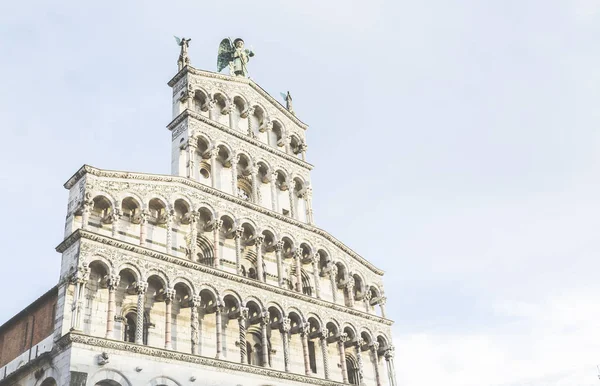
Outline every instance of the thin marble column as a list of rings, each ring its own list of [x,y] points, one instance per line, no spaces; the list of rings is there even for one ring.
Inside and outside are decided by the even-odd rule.
[[[264,241],[264,236],[260,235],[255,238],[256,253],[257,259],[257,279],[262,282],[266,281],[265,280],[264,269],[263,264],[263,260],[262,245]]]
[[[311,375],[310,360],[308,348],[308,336],[310,331],[310,327],[309,323],[305,323],[301,326],[300,330],[303,352],[305,372],[306,377]]]
[[[148,283],[144,281],[138,281],[135,286],[138,297],[137,302],[136,319],[136,323],[135,344],[144,344],[143,339],[144,327],[145,295],[148,285]]]
[[[172,339],[171,335],[172,331],[172,321],[171,323],[172,315],[172,303],[175,297],[176,293],[174,289],[167,288],[165,292],[165,349],[170,350],[172,349]]]
[[[312,224],[314,224],[313,210],[312,207],[312,188],[308,187],[305,194],[306,207],[307,223]]]
[[[148,214],[145,210],[140,213],[140,246],[146,246],[147,225],[148,219]]]
[[[302,250],[298,247],[294,252],[294,257],[296,268],[296,291],[300,293],[302,293],[302,283],[301,268]]]
[[[240,359],[240,363],[245,364],[247,363],[247,356],[246,337],[248,310],[245,306],[240,308],[240,313],[238,317],[239,327],[239,337]]]
[[[87,230],[89,225],[89,220],[93,206],[93,202],[91,199],[87,199],[83,201],[82,210],[82,222],[81,227],[83,230]]]
[[[111,222],[112,220],[111,229],[111,234],[113,238],[117,238],[118,236],[118,229],[119,221],[121,217],[121,213],[120,210],[116,209],[114,210],[113,210],[110,216],[111,216]]]
[[[191,316],[191,353],[194,355],[198,355],[199,351],[199,322],[198,307],[200,304],[201,299],[195,295],[190,302]]]
[[[211,186],[216,189],[217,187],[217,160],[219,149],[216,147],[210,151],[211,173]]]
[[[392,386],[397,386],[396,379],[394,365],[394,355],[395,351],[393,346],[391,346],[385,351],[384,355],[385,361],[386,359],[387,370],[389,381],[389,385]]]
[[[239,276],[240,275],[242,274],[241,269],[241,257],[242,253],[241,248],[241,238],[243,234],[243,228],[239,227],[241,228],[236,229],[235,232],[234,236],[235,240],[236,264],[236,272]]]
[[[287,317],[283,317],[281,325],[281,330],[283,346],[284,356],[284,368],[286,372],[290,372],[290,358],[289,339],[289,335],[291,327],[291,320]]]
[[[219,219],[220,220],[215,220],[213,227],[213,236],[214,258],[213,264],[214,268],[216,268],[220,267],[220,252],[219,248],[220,234],[220,230],[222,226],[223,222],[223,221]]]
[[[352,308],[353,306],[354,308],[354,291],[353,291],[355,283],[354,278],[350,276],[349,280],[346,284],[346,291],[348,298],[348,302],[347,306]]]
[[[231,193],[234,197],[238,197],[238,172],[237,168],[238,162],[237,155],[233,154],[230,160],[231,167],[232,171],[232,193]]]
[[[275,247],[276,254],[277,266],[278,283],[279,287],[284,288],[285,286],[283,274],[283,270],[282,253],[284,245],[283,241],[278,241]]]
[[[115,295],[116,289],[118,288],[120,277],[118,274],[112,274],[107,277],[108,297],[107,322],[106,333],[106,338],[111,339],[113,338],[114,324],[115,310],[116,312]]]
[[[270,185],[271,185],[272,208],[273,211],[278,212],[278,204],[277,185],[276,187],[277,179],[277,172],[273,172],[271,175]]]
[[[218,300],[215,311],[216,338],[216,359],[221,359],[222,351],[222,312],[224,308],[222,301]]]
[[[295,189],[296,181],[292,180],[288,182],[288,189],[290,205],[290,217],[292,218],[296,218],[296,206],[295,193]]]
[[[374,372],[375,376],[376,386],[382,386],[382,382],[380,372],[378,361],[378,355],[379,343],[377,342],[373,342],[370,346],[370,352],[372,359],[372,360],[374,367]]]
[[[189,255],[190,260],[196,262],[197,260],[197,228],[198,212],[192,212],[190,219],[190,236],[189,245],[190,257]]]
[[[321,298],[320,289],[320,278],[319,269],[320,255],[317,253],[312,256],[312,257],[311,261],[313,270],[313,275],[315,287],[315,296],[320,299]]]
[[[261,315],[260,323],[261,329],[261,342],[262,348],[261,352],[262,356],[262,361],[261,365],[264,367],[269,367],[268,354],[269,349],[268,345],[267,332],[267,327],[270,321],[270,316],[268,311],[264,311]]]
[[[337,278],[337,266],[334,264],[332,264],[330,272],[330,279],[332,291],[333,300],[333,304],[337,302],[337,282],[336,284]]]
[[[195,167],[196,162],[197,144],[195,140],[193,139],[189,139],[188,144],[188,175],[187,177],[191,179],[195,179],[196,177],[196,172]]]
[[[172,254],[173,236],[173,227],[174,211],[170,210],[167,215],[166,230],[166,253],[168,254]]]
[[[328,359],[328,345],[327,341],[328,335],[328,328],[324,328],[320,330],[319,336],[323,361],[324,376],[326,380],[329,380],[330,378]]]
[[[249,171],[251,175],[252,188],[251,195],[251,201],[256,204],[259,204],[258,193],[258,181],[259,181],[257,177],[258,168],[254,166],[249,166]]]
[[[343,383],[348,383],[348,375],[346,363],[345,352],[345,344],[347,340],[348,342],[348,337],[346,333],[342,333],[338,338],[338,349],[342,375]]]
[[[361,348],[364,343],[363,339],[358,339],[355,343],[355,352],[357,360],[358,365],[359,385],[363,385],[364,383],[364,372],[363,363],[362,359]]]

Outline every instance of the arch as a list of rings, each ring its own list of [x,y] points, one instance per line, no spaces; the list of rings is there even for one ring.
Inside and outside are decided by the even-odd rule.
[[[147,274],[146,282],[152,279],[153,278],[157,278],[160,283],[164,289],[169,288],[169,280],[166,274],[163,272],[155,268],[152,268]]]
[[[289,317],[294,314],[297,314],[299,318],[303,321],[305,320],[303,313],[297,308],[295,307],[291,307],[287,310],[286,315]]]
[[[332,336],[337,336],[341,333],[340,324],[335,320],[333,319],[326,322],[325,326],[329,331],[329,335]]]
[[[155,378],[154,378],[146,385],[151,386],[180,386],[182,385],[171,378],[164,376],[160,376]]]
[[[113,270],[113,266],[112,261],[111,261],[107,258],[101,255],[97,254],[93,256],[85,263],[86,267],[90,268],[92,264],[98,264],[102,266],[107,273],[111,273]]]
[[[356,385],[360,385],[361,381],[359,371],[360,371],[357,359],[355,358],[353,354],[346,352],[346,365],[348,376],[348,380],[350,384]]]
[[[116,270],[116,272],[120,275],[124,272],[129,272],[133,277],[134,281],[142,281],[143,277],[142,273],[138,267],[128,262],[123,262]]]
[[[213,266],[214,260],[214,249],[213,242],[203,235],[199,234],[196,238],[196,243],[197,247],[196,254],[198,256],[194,256],[194,261],[198,261],[200,263],[204,265]]]
[[[101,369],[93,375],[88,382],[89,385],[96,386],[132,386],[132,385],[123,374],[116,370],[110,369]]]
[[[187,287],[187,292],[188,290],[190,294],[195,294],[196,290],[194,284],[188,279],[187,278],[178,276],[172,280],[172,284],[171,288],[175,288],[176,285],[178,285]]]
[[[262,310],[264,309],[262,301],[255,296],[251,296],[253,295],[246,297],[242,304],[246,307],[249,307],[249,304],[255,303],[260,310]]]
[[[376,340],[379,344],[379,350],[381,351],[391,346],[390,341],[388,337],[383,333],[378,331]]]
[[[351,273],[351,276],[354,280],[354,285],[353,292],[352,296],[357,300],[359,300],[363,299],[366,292],[365,283],[365,282],[361,274],[357,272],[353,272],[355,273]]]
[[[350,323],[346,322],[343,327],[343,332],[347,334],[350,341],[356,339],[357,335],[357,329]]]
[[[368,328],[364,327],[360,329],[360,337],[364,342],[364,344],[368,346],[369,345],[372,343],[373,343],[373,335],[371,331]]]

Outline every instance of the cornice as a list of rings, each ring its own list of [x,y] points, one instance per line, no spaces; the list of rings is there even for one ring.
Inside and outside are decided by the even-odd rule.
[[[179,124],[185,120],[185,118],[191,118],[218,129],[226,133],[260,148],[261,149],[283,158],[289,161],[309,170],[313,170],[313,165],[305,161],[303,161],[280,150],[269,146],[240,132],[231,129],[227,126],[207,118],[196,112],[189,109],[186,109],[176,117],[166,127],[171,131]]]
[[[308,302],[323,307],[336,310],[345,313],[389,326],[393,324],[391,320],[333,303],[320,299],[311,297],[300,293],[261,282],[190,261],[186,260],[151,249],[112,238],[88,231],[79,229],[70,235],[60,244],[56,248],[57,252],[62,253],[79,240],[84,239],[110,246],[177,265],[186,268],[191,269],[239,283],[251,286],[281,295]]]
[[[57,344],[63,347],[85,346],[89,346],[94,349],[98,348],[103,349],[122,351],[126,353],[133,353],[155,358],[185,362],[220,369],[231,371],[235,371],[246,374],[254,374],[271,378],[276,379],[298,382],[304,384],[310,384],[324,386],[340,386],[344,385],[343,383],[291,373],[276,370],[206,357],[147,346],[126,342],[113,340],[85,335],[74,332],[71,332],[61,337]]]
[[[172,183],[178,183],[201,191],[256,211],[263,214],[314,233],[324,238],[332,243],[367,268],[376,274],[383,275],[384,271],[376,267],[353,250],[327,232],[312,225],[301,222],[250,202],[243,200],[221,191],[184,177],[165,175],[104,170],[87,165],[83,165],[64,185],[65,189],[70,189],[81,178],[87,173],[100,177],[130,179],[142,181],[146,181]]]
[[[232,76],[219,73],[202,70],[197,69],[191,66],[186,66],[175,75],[168,83],[171,88],[188,73],[195,75],[226,81],[249,85],[251,87],[262,96],[266,99],[282,113],[300,127],[305,130],[308,129],[308,125],[302,121],[289,111],[267,92],[255,82],[251,79],[243,77]]]

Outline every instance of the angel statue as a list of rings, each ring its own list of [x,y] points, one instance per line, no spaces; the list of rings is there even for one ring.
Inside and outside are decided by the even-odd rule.
[[[232,44],[231,38],[226,38],[221,41],[218,49],[217,66],[217,71],[219,72],[228,65],[230,69],[230,75],[241,76],[248,77],[247,65],[249,58],[254,56],[254,51],[244,48],[244,41],[240,38],[235,39]]]
[[[174,37],[177,43],[181,48],[180,55],[178,61],[178,70],[180,71],[186,66],[190,64],[190,59],[189,61],[188,53],[189,43],[191,40],[190,38],[186,39],[175,36]]]
[[[286,103],[286,109],[295,115],[295,113],[292,104],[292,98],[289,91],[288,90],[287,94],[280,92],[280,94],[285,101]]]

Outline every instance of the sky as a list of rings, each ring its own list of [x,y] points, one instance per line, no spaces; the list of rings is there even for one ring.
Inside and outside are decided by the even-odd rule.
[[[61,185],[84,163],[101,168],[164,174],[170,173],[170,148],[171,92],[166,83],[175,74],[178,49],[172,35],[191,37],[190,54],[192,66],[215,72],[217,45],[223,37],[242,37],[256,53],[249,66],[251,77],[273,96],[290,90],[297,115],[307,124],[308,159],[311,163],[315,222],[386,272],[384,277],[388,316],[395,321],[393,332],[399,385],[494,386],[586,386],[599,384],[596,365],[600,363],[600,258],[600,102],[600,0],[411,1],[216,1],[44,2],[0,2],[0,201],[4,203],[0,234],[2,270],[0,324],[57,283],[61,256],[53,250],[62,240],[68,194]]]

